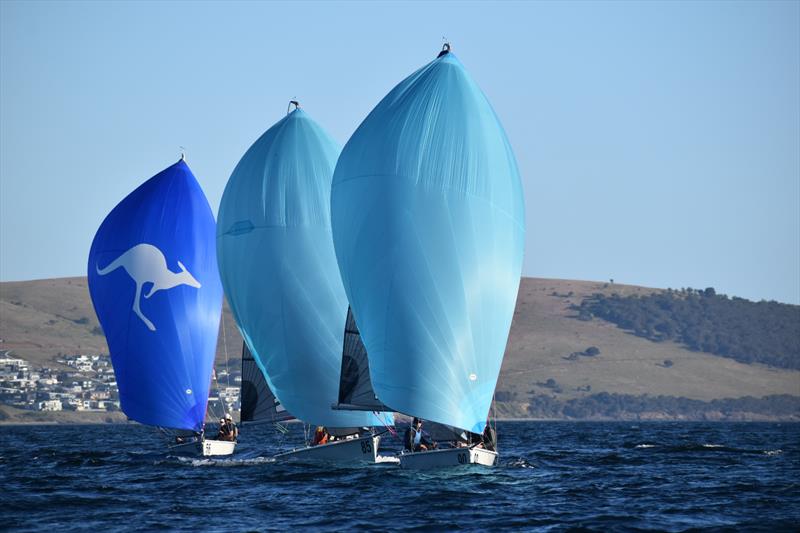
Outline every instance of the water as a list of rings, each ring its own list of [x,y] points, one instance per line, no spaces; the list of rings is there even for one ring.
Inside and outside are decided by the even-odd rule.
[[[359,529],[496,530],[560,530],[581,527],[600,531],[640,529],[678,531],[695,528],[774,531],[800,529],[800,424],[736,423],[499,423],[501,465],[495,468],[470,467],[427,473],[412,472],[385,465],[343,468],[274,463],[268,455],[295,442],[302,430],[291,425],[293,436],[283,437],[272,426],[245,427],[234,459],[184,459],[166,454],[161,435],[140,425],[3,427],[0,431],[0,475],[3,485],[0,526],[22,531],[117,530],[124,531],[155,530],[226,531],[306,529],[325,530]]]

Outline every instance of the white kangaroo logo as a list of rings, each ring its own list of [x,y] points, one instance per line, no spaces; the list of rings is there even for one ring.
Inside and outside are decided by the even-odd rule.
[[[103,269],[96,266],[97,273],[104,276],[122,266],[128,274],[136,283],[136,291],[133,304],[133,310],[151,331],[156,331],[155,325],[140,311],[140,298],[143,285],[148,282],[152,283],[152,287],[144,297],[149,299],[156,291],[169,289],[179,285],[188,285],[199,289],[202,285],[187,271],[185,266],[179,261],[180,272],[173,272],[169,270],[164,254],[156,247],[149,244],[143,243],[134,246],[122,254]]]

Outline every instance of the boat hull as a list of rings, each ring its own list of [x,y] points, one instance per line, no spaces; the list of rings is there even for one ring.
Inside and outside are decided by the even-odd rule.
[[[221,456],[232,455],[235,449],[236,443],[235,441],[224,441],[218,440],[206,439],[200,443],[201,447],[201,454],[204,456]]]
[[[374,463],[378,461],[377,451],[380,441],[380,436],[368,436],[357,438],[337,441],[330,443],[302,448],[279,454],[275,456],[275,460],[286,461],[325,462],[347,463],[360,462]]]
[[[487,466],[493,466],[497,464],[498,456],[497,452],[475,447],[476,448],[452,448],[418,452],[407,452],[400,455],[400,467],[406,469],[428,469],[461,466],[472,464]]]
[[[232,455],[235,449],[236,441],[224,441],[209,439],[205,439],[200,441],[189,442],[172,447],[170,451],[179,455],[196,456],[223,456]]]

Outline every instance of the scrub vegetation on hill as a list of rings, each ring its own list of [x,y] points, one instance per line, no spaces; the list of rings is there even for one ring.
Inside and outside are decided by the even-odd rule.
[[[540,395],[531,396],[528,408],[528,415],[535,418],[554,419],[639,419],[730,420],[753,419],[772,419],[797,420],[800,413],[800,397],[788,395],[772,395],[759,398],[749,397],[719,399],[704,401],[672,396],[639,396],[603,392],[576,399],[562,400],[552,396]]]
[[[573,306],[579,320],[588,320],[598,317],[634,334],[656,342],[671,340],[684,344],[691,350],[711,353],[745,363],[760,363],[784,369],[800,369],[800,306],[784,304],[773,301],[754,302],[740,298],[717,294],[714,289],[696,290],[690,288],[677,291],[669,289],[644,295],[606,295],[598,293],[583,299],[579,306]]]

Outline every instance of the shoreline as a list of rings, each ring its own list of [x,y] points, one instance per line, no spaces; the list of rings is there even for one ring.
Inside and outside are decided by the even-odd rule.
[[[674,423],[678,422],[687,423],[784,423],[795,424],[800,423],[800,417],[748,418],[738,418],[733,417],[722,419],[680,418],[600,418],[582,419],[560,418],[498,418],[496,422],[509,423],[642,423]],[[4,420],[0,422],[0,427],[27,426],[77,426],[84,425],[88,426],[103,425],[142,425],[137,422],[130,420],[81,420],[73,421],[51,420]],[[239,424],[240,429],[248,426]],[[287,423],[301,423],[298,421],[291,421]]]

